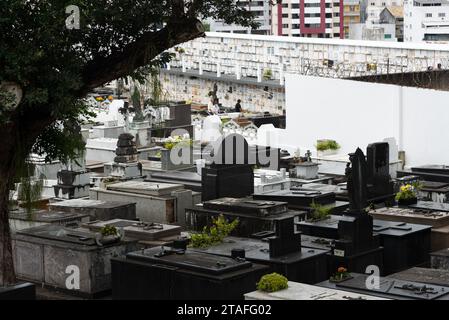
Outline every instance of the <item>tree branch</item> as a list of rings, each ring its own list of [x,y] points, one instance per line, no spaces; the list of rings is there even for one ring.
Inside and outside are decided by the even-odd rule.
[[[84,86],[77,92],[77,96],[81,98],[94,89],[104,84],[128,75],[140,67],[147,65],[161,53],[177,45],[205,35],[205,31],[201,22],[197,19],[185,19],[180,19],[176,22],[170,22],[162,29],[158,31],[145,33],[142,37],[135,42],[125,47],[124,49],[105,58],[100,58],[92,60],[86,67],[83,73],[83,80]]]

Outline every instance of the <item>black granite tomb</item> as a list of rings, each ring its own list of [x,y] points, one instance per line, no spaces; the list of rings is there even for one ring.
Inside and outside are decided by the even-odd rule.
[[[190,230],[197,231],[202,231],[204,227],[211,226],[214,219],[221,215],[230,220],[239,219],[239,224],[231,235],[241,237],[252,237],[262,232],[270,231],[274,231],[275,222],[281,219],[298,217],[298,219],[302,218],[306,215],[306,211],[298,211],[288,210],[286,203],[262,200],[254,200],[250,198],[222,198],[222,199],[207,201],[202,204],[197,205],[192,208],[186,209],[186,223]]]
[[[34,284],[30,283],[20,283],[14,286],[4,287],[0,287],[0,301],[27,301],[36,300],[36,289]]]
[[[195,172],[181,171],[167,171],[165,172],[160,172],[151,174],[151,176],[144,180],[147,182],[155,182],[173,184],[182,184],[186,189],[191,190],[197,192],[202,192],[202,180],[201,175]]]
[[[378,239],[379,243],[383,248],[383,273],[386,275],[406,269],[411,267],[425,264],[429,262],[429,255],[431,248],[431,226],[378,220],[373,220],[373,227],[374,239]],[[304,234],[314,237],[322,238],[329,242],[339,238],[338,226],[340,222],[351,218],[344,216],[331,216],[329,219],[317,222],[302,222],[298,223],[299,230]],[[316,248],[321,248],[310,241],[305,245]]]
[[[420,177],[422,180],[429,181],[449,183],[449,166],[441,165],[425,165],[423,166],[419,166],[411,168],[411,170],[403,170],[397,171],[397,176],[402,177],[412,175]]]
[[[202,200],[206,201],[226,197],[233,197],[238,198],[248,196],[254,194],[254,179],[253,164],[250,163],[249,149],[248,144],[242,136],[234,134],[228,136],[222,141],[220,145],[215,148],[214,161],[202,169]]]
[[[430,284],[411,281],[406,281],[390,278],[380,277],[380,285],[378,289],[366,285],[369,283],[368,275],[352,273],[352,277],[344,281],[338,283],[334,283],[327,281],[317,284],[317,286],[328,288],[341,290],[364,294],[397,300],[449,300],[449,287]]]
[[[313,284],[327,278],[327,259],[326,254],[329,250],[324,250],[301,247],[301,235],[294,232],[294,223],[293,218],[284,218],[276,221],[275,232],[273,236],[265,238],[262,240],[232,237],[227,238],[222,244],[217,245],[204,249],[194,249],[199,252],[203,252],[226,257],[231,257],[236,250],[245,255],[246,260],[270,266],[270,272],[277,272],[283,274],[291,281]]]
[[[260,277],[268,272],[267,267],[251,263],[243,259],[235,259],[187,250],[167,248],[154,248],[130,253],[124,258],[115,258],[111,260],[112,268],[112,285],[113,299],[120,300],[241,300],[246,292],[250,292],[256,288],[256,284]]]
[[[335,239],[332,248],[332,257],[330,264],[331,270],[336,270],[340,267],[346,267],[348,270],[356,272],[365,272],[367,266],[372,265],[377,265],[382,271],[383,263],[382,249],[379,245],[379,240],[377,235],[373,235],[373,218],[366,213],[367,203],[367,184],[368,170],[365,156],[361,150],[357,149],[356,153],[350,154],[351,165],[347,166],[346,173],[348,181],[348,188],[350,204],[350,210],[340,217],[332,216],[328,219],[317,222],[301,222],[299,225],[301,231],[306,234],[313,236]]]

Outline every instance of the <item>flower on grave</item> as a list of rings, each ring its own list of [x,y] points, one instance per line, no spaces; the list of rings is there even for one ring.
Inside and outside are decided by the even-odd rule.
[[[341,268],[338,268],[337,272],[338,270],[338,273],[346,273],[347,271],[347,269],[343,267],[339,267]]]
[[[417,184],[416,186],[409,184],[408,184],[400,187],[400,189],[399,193],[396,194],[396,200],[398,201],[412,199],[417,198],[417,190],[419,187]]]

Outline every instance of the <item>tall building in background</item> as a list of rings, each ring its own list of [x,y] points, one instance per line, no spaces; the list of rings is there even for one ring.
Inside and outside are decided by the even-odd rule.
[[[257,29],[253,29],[236,25],[229,25],[220,20],[216,21],[210,20],[206,21],[210,24],[210,31],[215,32],[237,33],[244,34],[252,34],[271,35],[271,7],[270,1],[266,0],[254,1],[243,1],[238,1],[238,5],[247,9],[255,14],[255,21],[259,23],[260,27]]]
[[[344,7],[343,14],[344,34],[344,38],[347,39],[349,38],[349,33],[350,25],[353,24],[357,24],[362,22],[361,11],[361,0],[345,0],[343,1]]]
[[[404,4],[404,42],[419,42],[423,41],[434,42],[449,42],[449,1],[443,0],[406,0]]]
[[[282,3],[277,5],[272,8],[272,34],[282,36],[304,37],[323,38],[344,38],[343,19],[343,0],[283,0]]]

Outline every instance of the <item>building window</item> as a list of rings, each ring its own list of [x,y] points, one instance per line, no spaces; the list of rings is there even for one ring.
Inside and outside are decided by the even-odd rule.
[[[438,16],[440,17],[444,17],[447,15],[444,13],[439,13]]]
[[[431,18],[432,17],[432,13],[426,13],[425,16],[427,18]]]
[[[390,34],[385,34],[384,37],[386,39],[391,39],[392,37],[392,35]]]

